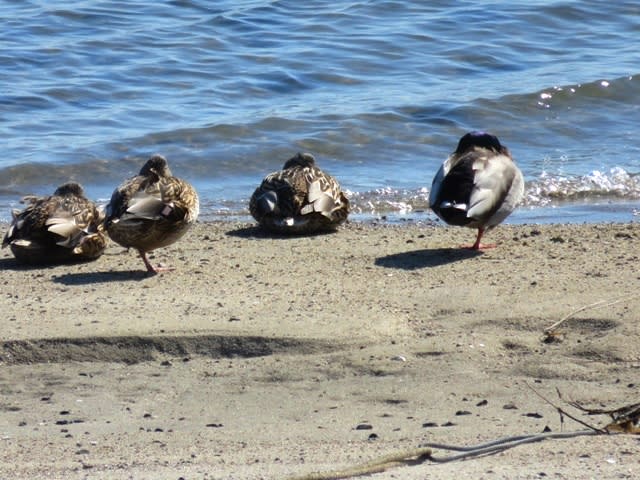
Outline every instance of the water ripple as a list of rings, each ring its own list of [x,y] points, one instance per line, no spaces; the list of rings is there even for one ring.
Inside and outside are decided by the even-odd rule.
[[[4,141],[0,164],[0,205],[13,205],[17,194],[49,191],[66,177],[82,180],[94,196],[107,196],[114,184],[133,171],[152,152],[167,154],[175,171],[195,181],[212,211],[245,212],[247,190],[297,150],[309,150],[354,194],[354,204],[362,213],[420,211],[433,174],[466,130],[481,129],[495,132],[512,151],[528,182],[527,206],[542,208],[553,202],[575,202],[590,198],[634,199],[639,187],[635,180],[640,168],[640,148],[637,144],[640,51],[634,41],[640,31],[640,7],[632,0],[567,2],[546,1],[480,2],[361,1],[311,2],[245,0],[212,2],[177,0],[165,2],[102,0],[94,2],[0,2],[2,53],[0,131]]]

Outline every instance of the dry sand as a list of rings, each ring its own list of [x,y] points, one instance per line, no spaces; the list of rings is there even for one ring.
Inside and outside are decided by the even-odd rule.
[[[533,390],[592,425],[604,426],[608,418],[584,416],[558,398],[557,392],[588,407],[614,408],[640,401],[640,301],[637,295],[640,228],[639,224],[603,225],[501,226],[485,237],[499,246],[476,256],[457,245],[474,240],[472,230],[426,225],[397,226],[349,224],[333,235],[270,239],[248,224],[200,223],[177,245],[156,252],[152,261],[176,267],[173,272],[147,277],[139,257],[112,244],[104,256],[94,263],[27,269],[16,264],[7,248],[1,252],[0,479],[285,479],[314,472],[344,468],[432,441],[467,446],[511,435],[580,430],[584,427],[560,415]],[[375,474],[374,479],[531,479],[640,478],[640,439],[632,434],[547,441],[521,446],[496,455],[445,464],[426,462]],[[611,306],[585,309],[564,323],[555,342],[544,343],[543,330],[566,315],[600,300],[620,300]]]

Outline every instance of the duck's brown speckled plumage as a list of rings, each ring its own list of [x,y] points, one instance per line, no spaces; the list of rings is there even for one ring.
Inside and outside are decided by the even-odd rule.
[[[102,228],[102,214],[93,202],[85,197],[83,189],[78,183],[68,182],[57,188],[53,195],[45,197],[28,196],[23,198],[23,203],[28,204],[23,210],[12,212],[13,220],[3,240],[2,247],[9,246],[18,261],[29,264],[49,264],[88,261],[94,260],[101,256],[107,245],[107,238]]]
[[[114,191],[110,202],[106,210],[105,227],[110,237],[116,242],[124,247],[137,249],[149,272],[154,273],[160,270],[151,265],[146,257],[147,252],[170,245],[180,239],[196,220],[199,212],[199,200],[195,189],[188,183],[172,175],[165,158],[159,155],[154,155],[145,164],[138,175],[127,180]]]
[[[312,155],[307,153],[298,153],[284,164],[283,169],[267,176],[253,194],[250,200],[250,212],[262,227],[272,232],[281,233],[309,234],[333,230],[347,219],[349,211],[349,202],[335,178],[318,168]]]
[[[523,197],[524,191],[524,182],[522,174],[514,162],[508,149],[500,143],[497,137],[484,132],[469,132],[461,138],[456,149],[442,165],[434,178],[429,198],[430,208],[448,224],[479,229],[476,240],[471,248],[476,250],[490,246],[480,244],[483,233],[499,224],[509,216]]]

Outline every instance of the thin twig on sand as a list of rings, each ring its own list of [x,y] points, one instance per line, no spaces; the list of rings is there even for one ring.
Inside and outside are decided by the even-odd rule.
[[[602,300],[593,303],[579,308],[566,315],[558,321],[552,325],[544,329],[545,335],[550,336],[554,335],[556,331],[559,326],[579,313],[587,310],[606,307],[614,305],[625,301],[638,296],[638,294],[627,294],[615,300],[610,301]]]

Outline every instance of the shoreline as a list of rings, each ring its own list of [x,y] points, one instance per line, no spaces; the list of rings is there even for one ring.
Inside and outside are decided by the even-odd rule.
[[[640,214],[640,201],[627,199],[614,202],[606,199],[596,199],[586,202],[572,202],[552,203],[542,206],[520,206],[510,215],[502,225],[515,225],[538,224],[548,225],[561,224],[602,224],[615,223],[619,224],[637,222]],[[367,225],[371,224],[410,225],[417,224],[426,225],[443,223],[426,207],[405,212],[390,210],[373,213],[351,213],[348,220],[352,223]],[[223,222],[232,224],[243,223],[256,223],[247,211],[223,214],[206,210],[200,214],[203,223],[212,223]]]
[[[582,200],[578,202],[566,201],[551,201],[545,205],[521,205],[508,217],[503,225],[541,224],[570,224],[629,223],[639,221],[640,209],[640,200],[636,199],[619,197],[610,198],[605,196]],[[409,206],[406,211],[397,206],[379,210],[377,206],[369,212],[352,212],[349,217],[350,222],[356,224],[386,223],[394,225],[428,224],[441,223],[434,213],[429,210],[428,205],[424,204]],[[232,213],[222,200],[214,201],[201,199],[200,223],[256,224],[248,211],[248,204]],[[12,203],[5,203],[3,211],[7,214],[4,217],[0,216],[0,228],[5,232],[11,216],[11,207],[20,209],[24,206],[18,202],[16,198],[12,197]],[[99,205],[107,205],[108,197],[95,202]]]
[[[640,301],[636,293],[640,224],[607,224],[501,225],[487,234],[486,241],[499,245],[480,254],[457,248],[474,240],[473,229],[413,224],[377,225],[352,222],[332,234],[310,237],[270,237],[259,232],[253,223],[199,222],[179,243],[153,253],[151,261],[175,267],[175,271],[148,277],[138,256],[112,243],[103,257],[91,263],[39,268],[17,266],[8,249],[0,250],[0,264],[4,283],[0,360],[0,443],[0,476],[15,478],[284,479],[313,472],[344,468],[429,442],[472,445],[507,436],[584,428],[566,418],[563,424],[555,409],[531,390],[598,427],[609,419],[581,415],[566,404],[569,399],[587,407],[614,408],[638,402],[640,362]],[[519,447],[500,454],[462,462],[407,466],[374,475],[375,479],[460,477],[496,479],[559,477],[631,478],[640,472],[635,456],[638,437],[624,435],[548,441]],[[544,342],[544,329],[570,314],[551,343]]]

